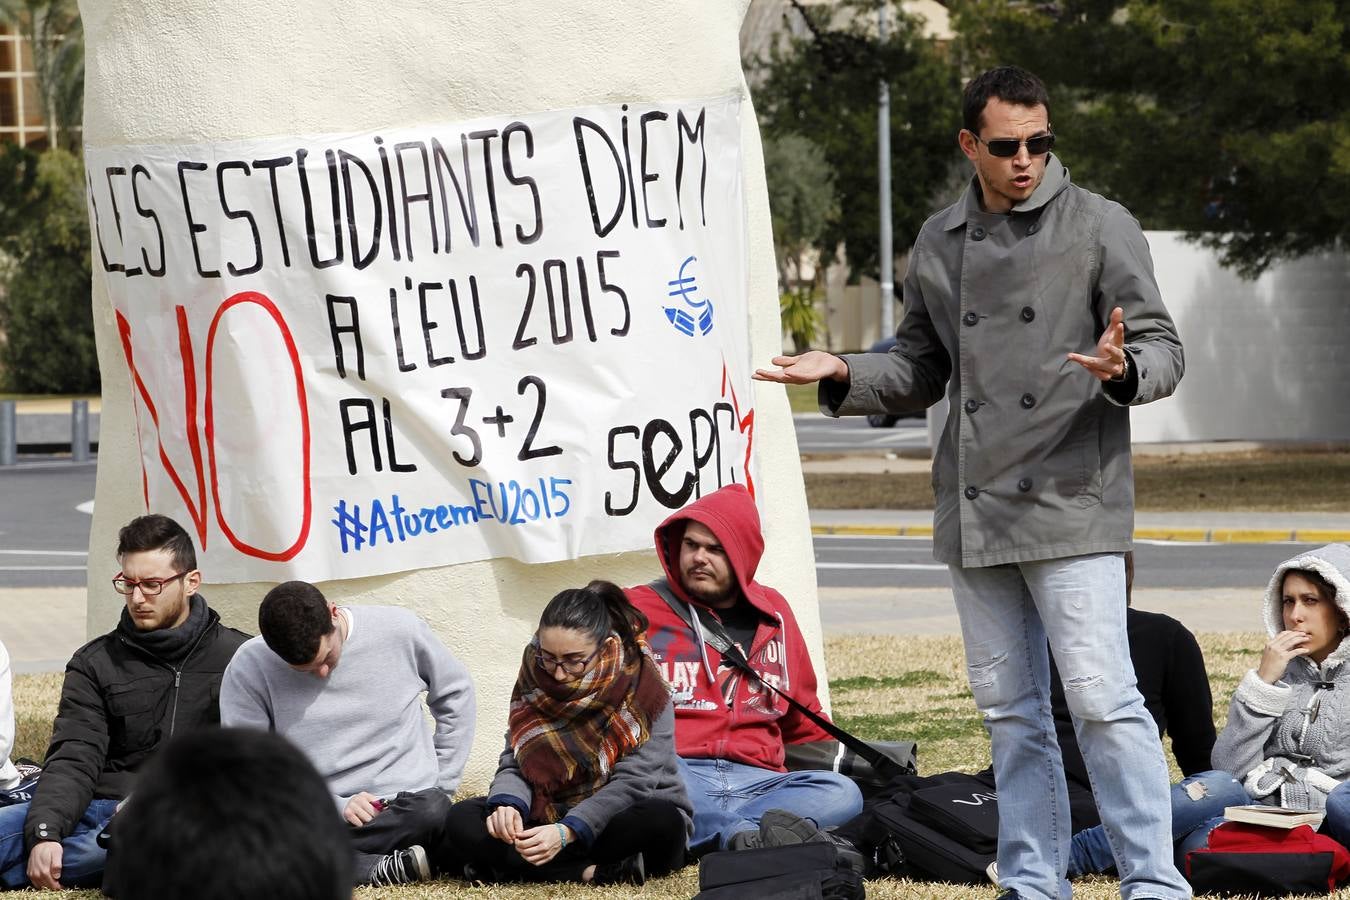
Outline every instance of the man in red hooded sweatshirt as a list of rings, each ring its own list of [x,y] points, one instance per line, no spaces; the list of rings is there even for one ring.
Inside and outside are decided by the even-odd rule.
[[[693,612],[720,623],[760,677],[813,711],[820,711],[815,675],[803,637],[787,601],[778,592],[753,580],[764,546],[757,509],[747,489],[736,483],[705,496],[665,520],[655,531],[656,550],[665,573],[669,599],[651,585],[629,588],[627,597],[650,619],[648,638],[658,664],[672,686],[676,720],[676,747],[689,796],[694,806],[694,833],[690,843],[695,850],[736,849],[815,838],[801,831],[841,824],[860,812],[863,798],[849,778],[830,771],[784,771],[785,744],[831,739],[829,735],[705,642],[691,624]],[[761,833],[761,818],[772,809],[774,828]],[[784,826],[798,835],[783,841]]]

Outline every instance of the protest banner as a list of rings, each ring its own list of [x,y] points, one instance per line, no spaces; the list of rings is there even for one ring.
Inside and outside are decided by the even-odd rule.
[[[543,562],[650,547],[652,528],[672,510],[729,482],[754,486],[740,98],[587,107],[347,135],[309,135],[173,146],[89,146],[86,151],[95,276],[106,286],[132,387],[146,507],[188,522],[212,582],[342,579],[499,557]]]

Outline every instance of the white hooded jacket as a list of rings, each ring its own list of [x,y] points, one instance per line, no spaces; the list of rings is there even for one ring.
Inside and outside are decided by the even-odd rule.
[[[1292,658],[1282,678],[1272,685],[1259,678],[1255,669],[1246,672],[1230,703],[1228,723],[1213,747],[1212,765],[1239,778],[1256,801],[1292,809],[1323,810],[1327,794],[1350,775],[1350,640],[1343,639],[1319,665],[1304,657]],[[1284,562],[1275,570],[1266,593],[1262,616],[1271,637],[1284,630],[1281,601],[1284,573],[1291,569],[1311,570],[1323,576],[1335,589],[1338,609],[1350,616],[1350,545],[1331,544]]]

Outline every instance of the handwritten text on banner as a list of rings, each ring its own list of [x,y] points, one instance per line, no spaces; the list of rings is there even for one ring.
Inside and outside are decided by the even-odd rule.
[[[739,101],[735,97],[706,101],[626,104],[349,135],[325,135],[196,145],[87,148],[95,272],[111,296],[122,353],[131,374],[147,506],[182,520],[199,544],[208,581],[333,580],[503,556],[540,562],[647,547],[655,523],[692,499],[729,482],[752,483],[745,225],[741,181]]]

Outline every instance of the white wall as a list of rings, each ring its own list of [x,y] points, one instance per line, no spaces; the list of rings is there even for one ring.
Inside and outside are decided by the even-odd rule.
[[[1173,397],[1132,410],[1132,435],[1135,442],[1174,442],[1236,439],[1264,441],[1350,441],[1350,355],[1344,351],[1350,338],[1350,254],[1326,253],[1277,266],[1250,282],[1219,266],[1216,254],[1171,232],[1147,232],[1162,296],[1176,323],[1185,349],[1187,372]]]
[[[1220,266],[1215,252],[1185,240],[1179,232],[1146,232],[1164,301],[1177,326],[1185,350],[1186,372],[1173,397],[1131,409],[1132,440],[1136,443],[1221,441],[1226,440],[1313,442],[1350,440],[1350,354],[1344,350],[1350,339],[1350,253],[1325,253],[1276,266],[1251,282]],[[929,410],[929,436],[935,448],[949,409],[945,399]]]
[[[748,0],[652,4],[635,0],[574,0],[568,4],[477,0],[339,4],[318,0],[82,0],[87,62],[84,138],[91,145],[199,142],[277,135],[357,131],[398,124],[438,122],[592,104],[707,97],[740,91],[747,103],[742,138],[749,235],[751,355],[762,363],[780,351],[777,293],[759,137],[740,67],[737,34]],[[481,717],[466,786],[483,789],[495,765],[520,652],[543,606],[555,591],[601,576],[629,585],[659,574],[652,552],[534,566],[503,560],[321,585],[339,601],[404,604],[424,617],[476,676]],[[88,632],[99,634],[115,625],[121,598],[103,587],[117,571],[112,555],[117,528],[144,510],[131,393],[106,291],[96,287],[93,303],[104,389],[101,449],[89,566]],[[818,662],[823,667],[812,554],[795,437],[782,388],[757,384],[755,431],[767,549],[760,580],[786,587]],[[254,633],[257,603],[268,585],[208,586],[203,592],[229,623]]]

